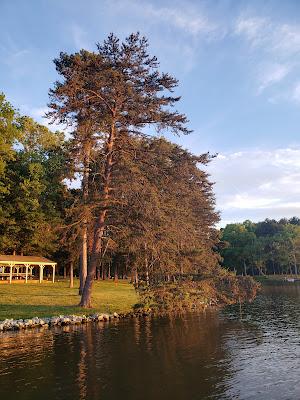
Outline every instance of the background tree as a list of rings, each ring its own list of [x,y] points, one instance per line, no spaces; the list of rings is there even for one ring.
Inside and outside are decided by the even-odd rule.
[[[62,209],[62,200],[66,192],[66,187],[63,182],[65,169],[64,140],[63,135],[58,132],[53,133],[43,126],[35,122],[30,118],[19,115],[2,96],[1,105],[2,118],[0,118],[1,130],[1,164],[2,168],[1,179],[3,184],[0,197],[0,208],[1,212],[0,225],[0,251],[4,253],[35,254],[51,254],[57,246],[56,240],[57,236],[56,229],[60,221]]]
[[[235,270],[235,266],[246,260],[245,264],[248,272],[253,275],[258,274],[297,274],[300,261],[299,255],[300,251],[300,237],[299,220],[296,216],[290,219],[282,219],[278,221],[267,219],[265,221],[254,223],[247,221],[241,224],[230,224],[221,230],[221,239],[227,243],[227,247],[220,251],[223,258],[223,265]],[[242,273],[241,267],[237,272]]]

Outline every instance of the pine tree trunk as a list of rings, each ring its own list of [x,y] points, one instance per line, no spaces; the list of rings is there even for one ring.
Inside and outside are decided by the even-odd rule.
[[[113,115],[111,129],[105,152],[105,168],[103,178],[102,205],[102,209],[99,214],[94,231],[92,251],[90,263],[88,266],[88,272],[81,299],[80,306],[89,308],[92,306],[91,299],[92,286],[94,278],[96,274],[96,269],[100,258],[102,245],[102,239],[104,234],[106,218],[109,204],[111,179],[112,175],[113,159],[113,152],[116,132],[115,131],[115,112]]]
[[[117,282],[118,280],[118,273],[117,262],[115,266],[114,277],[114,281]]]
[[[92,291],[92,287],[95,275],[95,273],[97,265],[97,260],[94,256],[94,254],[92,254],[90,262],[87,276],[85,282],[81,299],[80,304],[79,304],[81,307],[90,308],[92,307],[91,295]]]
[[[79,294],[81,295],[82,293],[86,278],[87,274],[87,263],[88,251],[87,242],[88,238],[87,233],[87,226],[85,222],[84,221],[84,225],[82,235],[82,248],[80,268],[80,281]]]
[[[69,287],[72,288],[73,288],[74,284],[74,274],[73,261],[71,261],[70,264],[70,282]]]
[[[93,282],[95,278],[98,263],[101,252],[101,240],[103,236],[104,232],[104,220],[106,215],[103,211],[99,214],[101,219],[100,222],[98,220],[98,228],[96,225],[94,236],[92,252],[90,262],[88,267],[88,271],[83,290],[81,300],[79,306],[87,308],[92,308],[91,295]],[[101,227],[99,230],[99,222]]]
[[[87,275],[88,263],[88,221],[86,216],[83,221],[82,234],[82,250],[81,255],[80,278],[80,282],[79,293],[81,296]],[[83,164],[84,162],[83,181],[82,179],[83,191],[83,202],[85,208],[87,205],[89,193],[89,170],[90,158],[91,144],[89,141],[86,145],[85,154]]]

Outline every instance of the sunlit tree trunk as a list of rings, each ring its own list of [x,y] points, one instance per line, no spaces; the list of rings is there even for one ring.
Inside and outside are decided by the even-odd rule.
[[[114,277],[114,281],[117,282],[118,280],[118,267],[117,262],[115,266]]]
[[[73,261],[71,261],[70,264],[70,282],[69,287],[72,288],[73,288],[74,284],[74,274]]]
[[[112,175],[113,161],[113,153],[116,136],[115,122],[115,118],[113,118],[110,132],[105,151],[105,166],[103,179],[102,200],[102,208],[99,214],[94,231],[92,251],[88,272],[82,294],[80,306],[91,308],[91,294],[93,282],[96,274],[96,269],[99,262],[101,251],[103,234],[104,236],[106,218],[108,210],[110,195],[110,188]]]
[[[82,234],[82,249],[81,256],[80,275],[80,279],[79,294],[82,294],[86,279],[87,275],[88,263],[88,222],[86,214],[83,221]],[[83,201],[85,209],[85,214],[88,200],[89,192],[89,168],[90,160],[91,144],[92,143],[88,142],[85,147],[85,154],[83,164],[84,162],[83,181],[82,180],[83,188]]]

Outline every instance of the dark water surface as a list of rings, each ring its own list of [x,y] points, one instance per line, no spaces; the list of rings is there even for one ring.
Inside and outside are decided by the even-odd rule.
[[[213,311],[176,318],[137,319],[50,330],[0,334],[0,399],[24,400],[45,399],[89,399],[173,400],[182,399],[273,399],[287,400],[300,399],[300,284],[285,284],[265,287],[263,292],[254,303],[243,308],[241,317],[239,307],[229,307],[222,311]]]

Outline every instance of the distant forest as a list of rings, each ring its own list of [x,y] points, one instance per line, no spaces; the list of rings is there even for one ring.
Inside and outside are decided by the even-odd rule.
[[[221,229],[221,248],[220,253],[223,259],[222,263],[224,267],[228,268],[235,271],[239,274],[250,275],[279,274],[298,274],[300,270],[300,220],[297,216],[289,219],[284,218],[277,221],[273,219],[267,219],[261,222],[254,223],[248,220],[242,223],[229,224],[223,229]]]

